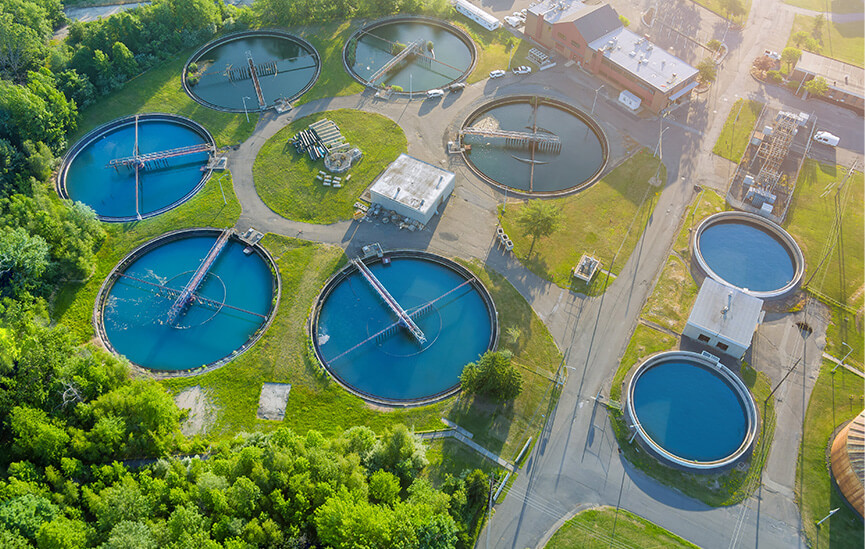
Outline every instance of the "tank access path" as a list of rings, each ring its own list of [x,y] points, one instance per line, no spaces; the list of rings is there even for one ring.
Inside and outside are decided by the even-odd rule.
[[[360,259],[354,258],[351,262],[380,296],[383,300],[398,316],[400,325],[406,327],[418,341],[421,345],[427,342],[426,338],[423,332],[409,315],[392,296],[383,285]]]
[[[221,234],[205,258],[196,270],[191,278],[175,300],[168,312],[167,319],[169,324],[175,324],[180,315],[185,311],[193,299],[195,293],[198,289],[212,266],[224,248],[227,243],[229,238],[233,233],[235,229],[226,229]]]

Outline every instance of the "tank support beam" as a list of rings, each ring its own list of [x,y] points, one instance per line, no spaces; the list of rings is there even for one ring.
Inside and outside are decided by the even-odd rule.
[[[423,332],[395,299],[362,261],[356,258],[351,260],[352,263],[388,306],[394,311],[398,318],[400,324],[410,331],[413,336],[422,344],[426,343],[426,338]]]
[[[175,300],[168,312],[167,319],[169,324],[174,324],[179,317],[186,309],[194,298],[194,294],[198,289],[212,266],[224,248],[234,229],[226,229],[219,237],[205,258],[196,270],[191,278]]]

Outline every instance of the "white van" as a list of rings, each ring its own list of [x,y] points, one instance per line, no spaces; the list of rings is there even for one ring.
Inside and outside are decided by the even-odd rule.
[[[441,89],[431,89],[426,92],[427,98],[429,99],[443,97],[445,92]]]
[[[818,142],[835,147],[839,144],[840,138],[834,135],[827,131],[817,131],[815,134],[813,139]]]

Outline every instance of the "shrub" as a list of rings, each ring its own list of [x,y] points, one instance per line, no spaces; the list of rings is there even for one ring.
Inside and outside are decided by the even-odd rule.
[[[776,84],[780,84],[784,79],[784,78],[780,71],[776,70],[771,70],[766,73],[767,78],[771,83]]]
[[[511,362],[512,353],[508,350],[495,352],[487,351],[477,362],[467,364],[460,377],[462,388],[466,392],[485,396],[501,402],[514,399],[520,394],[522,387],[522,378],[520,373]]]

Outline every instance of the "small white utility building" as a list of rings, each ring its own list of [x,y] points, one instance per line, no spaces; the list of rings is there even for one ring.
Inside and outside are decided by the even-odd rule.
[[[684,330],[683,335],[702,343],[737,359],[741,359],[751,344],[752,337],[763,316],[762,307],[764,301],[733,288],[721,284],[710,278],[706,278],[702,285]]]
[[[451,194],[455,184],[455,174],[429,163],[417,159],[402,153],[395,161],[388,166],[370,188],[371,201],[385,209],[394,211],[397,215],[407,217],[426,225]]]
[[[496,17],[466,0],[456,0],[452,3],[457,11],[483,27],[488,31],[492,31],[500,27],[501,23]]]

